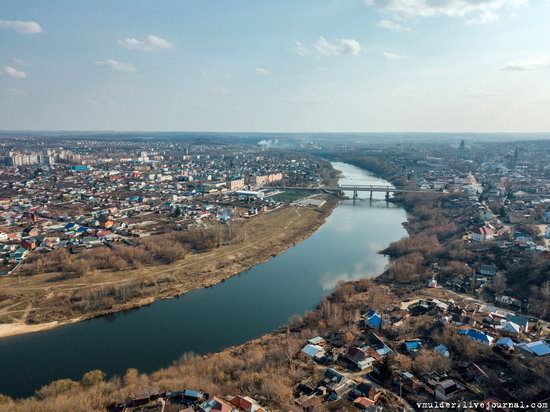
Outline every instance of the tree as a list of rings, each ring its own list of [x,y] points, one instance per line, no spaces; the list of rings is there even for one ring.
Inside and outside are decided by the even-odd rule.
[[[380,369],[380,379],[384,382],[386,382],[390,380],[393,375],[394,371],[395,363],[395,355],[393,354],[389,354],[385,359]]]
[[[493,288],[497,294],[502,294],[506,288],[506,278],[503,272],[498,272],[494,279],[493,284]]]
[[[106,376],[104,372],[100,370],[93,370],[84,374],[81,382],[84,387],[89,387],[94,386],[104,381],[105,376]]]
[[[547,316],[550,303],[550,281],[548,280],[546,281],[545,281],[540,289],[540,293],[543,299],[542,300],[542,307],[541,309],[542,317]]]

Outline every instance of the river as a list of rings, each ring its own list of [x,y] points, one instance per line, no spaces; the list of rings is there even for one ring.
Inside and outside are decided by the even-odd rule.
[[[407,218],[403,208],[384,202],[384,193],[375,193],[373,201],[359,199],[342,201],[319,230],[306,240],[276,257],[211,288],[195,290],[176,298],[156,302],[148,306],[57,328],[52,330],[0,339],[0,393],[16,397],[28,396],[48,382],[63,378],[80,379],[85,372],[94,369],[101,369],[111,376],[124,373],[127,368],[134,367],[143,372],[150,372],[168,365],[186,352],[205,353],[216,351],[256,338],[283,325],[295,314],[301,315],[315,307],[337,282],[374,276],[382,272],[388,260],[377,253],[391,242],[407,235],[401,223]],[[334,167],[342,172],[341,184],[373,184],[388,185],[387,181],[380,179],[361,169],[345,163],[333,163]]]

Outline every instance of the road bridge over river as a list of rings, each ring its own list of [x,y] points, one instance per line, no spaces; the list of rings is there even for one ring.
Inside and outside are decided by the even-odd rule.
[[[358,197],[358,192],[370,192],[370,199],[372,199],[374,192],[386,192],[386,199],[389,199],[391,193],[437,193],[435,190],[421,189],[401,188],[387,185],[342,185],[340,186],[328,186],[306,187],[277,187],[277,189],[288,190],[292,190],[321,191],[335,192],[341,194],[344,192],[353,192],[353,197],[354,199]]]

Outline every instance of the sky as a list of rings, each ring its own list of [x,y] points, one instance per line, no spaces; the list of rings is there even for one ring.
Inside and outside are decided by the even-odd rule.
[[[277,132],[546,132],[550,131],[550,0],[141,0],[24,0],[0,0],[0,130],[77,130]]]

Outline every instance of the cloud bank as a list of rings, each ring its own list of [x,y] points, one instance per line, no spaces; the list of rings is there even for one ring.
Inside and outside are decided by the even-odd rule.
[[[130,50],[138,50],[142,51],[149,52],[157,51],[165,49],[173,49],[175,46],[175,44],[167,40],[157,36],[151,34],[144,40],[139,40],[135,38],[128,38],[117,41],[120,45]]]
[[[498,20],[497,12],[504,9],[518,6],[527,3],[529,0],[420,0],[364,0],[367,5],[388,13],[397,18],[402,19],[406,19],[426,17],[435,17],[439,16],[454,17],[475,16],[468,22],[471,24],[480,24],[489,23]]]
[[[306,56],[311,55],[321,57],[332,57],[342,55],[358,55],[362,48],[359,42],[354,39],[338,39],[332,43],[328,41],[322,36],[320,36],[317,41],[310,46],[307,46],[300,42],[296,42],[294,49],[295,52],[301,56]]]
[[[134,65],[130,63],[126,63],[118,61],[112,59],[108,59],[106,60],[100,61],[96,61],[95,64],[97,66],[107,67],[113,70],[123,72],[136,72],[137,70]]]
[[[2,71],[1,69],[0,74],[5,75],[9,77],[16,78],[23,78],[27,77],[26,73],[23,71],[15,68],[11,66],[3,66]]]
[[[42,27],[38,23],[34,21],[26,21],[14,20],[16,21],[8,20],[0,20],[0,29],[10,29],[22,34],[31,34],[42,33],[43,31]]]

